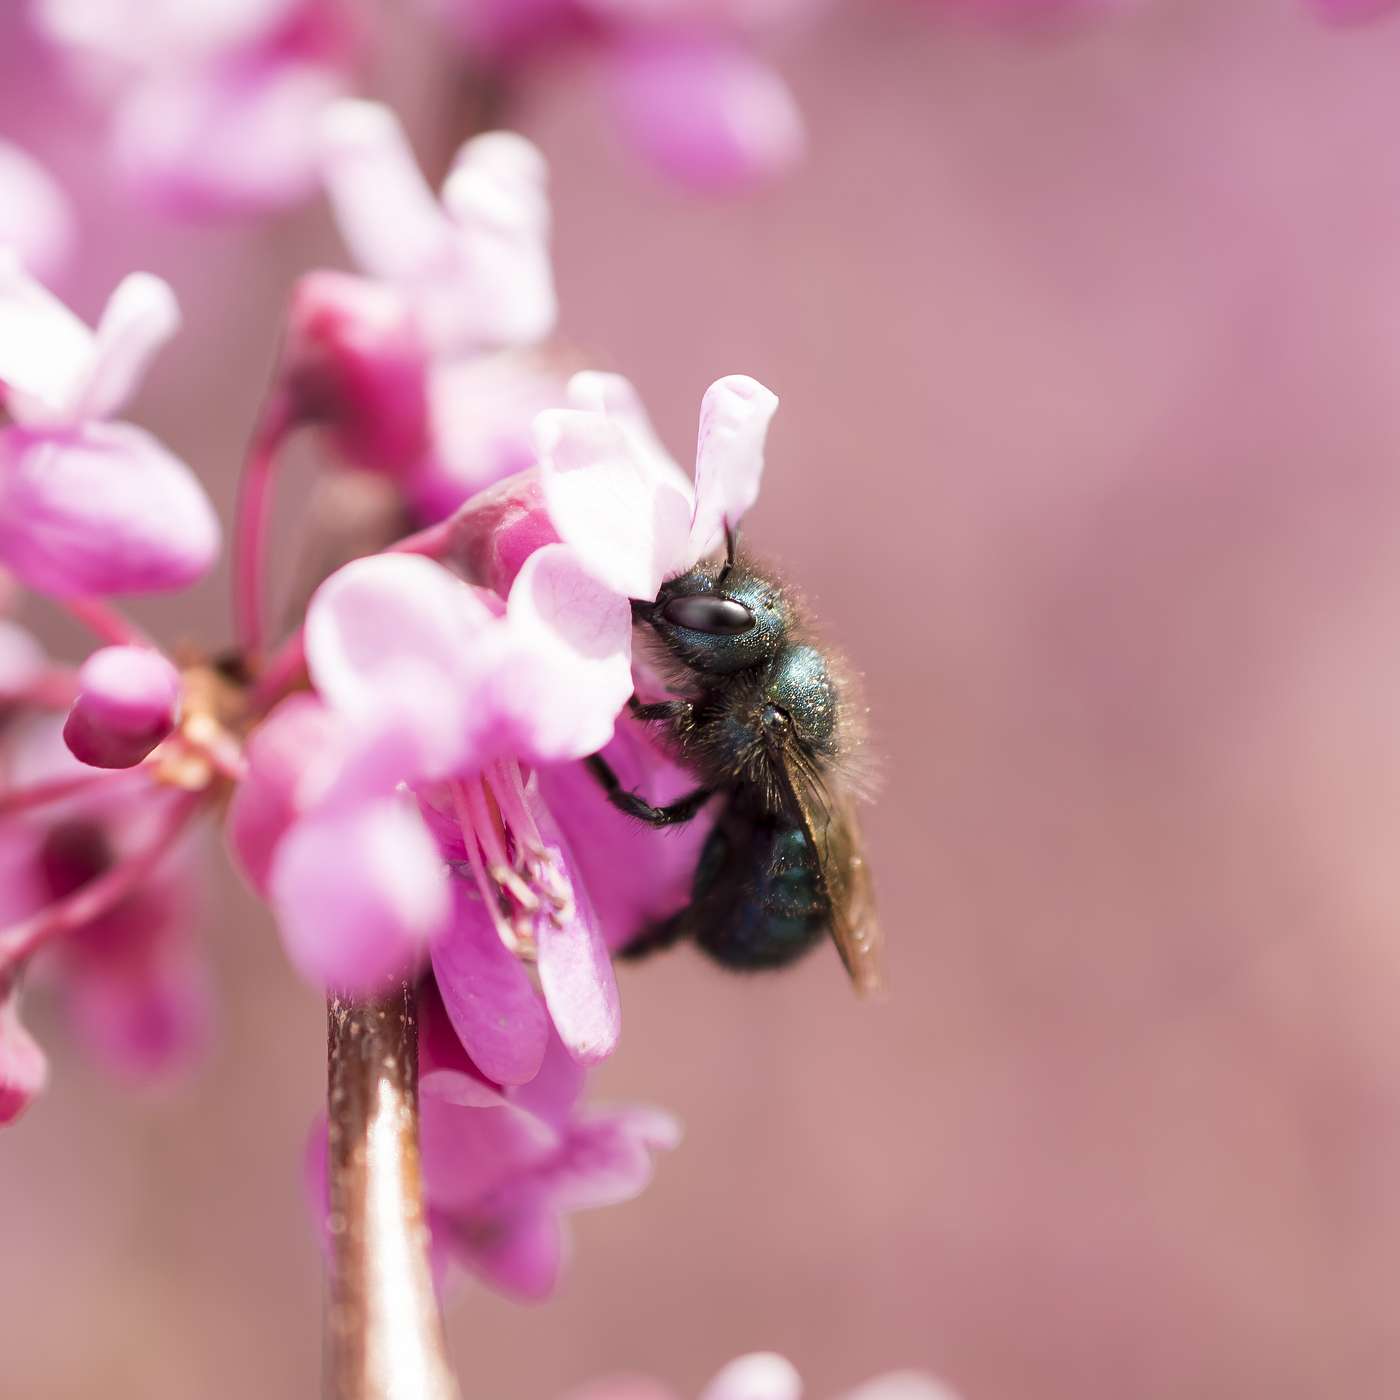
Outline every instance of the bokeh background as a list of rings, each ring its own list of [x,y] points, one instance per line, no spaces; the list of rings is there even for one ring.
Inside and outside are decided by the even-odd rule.
[[[890,941],[893,997],[860,1007],[826,954],[784,977],[735,981],[685,951],[624,974],[624,1041],[599,1090],[673,1107],[688,1133],[639,1202],[576,1219],[575,1257],[559,1299],[529,1310],[471,1291],[450,1308],[450,1342],[468,1396],[548,1400],[602,1372],[649,1371],[690,1392],[732,1354],[774,1347],[798,1363],[818,1399],[895,1365],[932,1369],[970,1400],[1386,1400],[1400,1393],[1400,82],[1400,21],[1327,29],[1296,0],[1150,0],[1111,18],[1040,33],[974,24],[935,4],[851,6],[792,42],[782,61],[811,123],[812,156],[790,179],[746,200],[701,201],[657,183],[607,137],[585,68],[558,66],[529,87],[517,120],[552,157],[565,337],[637,380],[677,453],[689,449],[700,391],[722,372],[752,372],[783,396],[752,543],[785,564],[866,677],[887,778],[867,825]],[[220,981],[220,1025],[206,1066],[173,1093],[135,1098],[75,1054],[35,996],[29,1018],[55,1058],[53,1089],[0,1143],[0,1394],[27,1399],[304,1397],[317,1392],[320,1268],[301,1198],[300,1153],[323,1079],[323,1009],[289,974],[264,912],[214,858],[207,938]],[[225,512],[291,279],[342,255],[318,208],[245,230],[142,223],[105,181],[90,141],[11,26],[0,59],[0,119],[23,121],[96,222],[72,298],[87,313],[121,270],[150,265],[175,281],[190,328],[151,378],[141,415],[200,470]],[[425,154],[454,145],[447,57],[408,28],[379,59],[376,86],[404,108]],[[222,578],[140,612],[165,635],[224,636]],[[59,647],[76,639],[38,609],[32,618]]]

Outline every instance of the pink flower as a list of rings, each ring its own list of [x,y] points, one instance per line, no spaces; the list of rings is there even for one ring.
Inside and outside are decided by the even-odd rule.
[[[321,126],[324,176],[341,232],[357,264],[370,276],[394,290],[408,309],[429,352],[441,356],[537,343],[551,333],[557,316],[548,245],[549,219],[544,159],[525,138],[502,131],[472,137],[459,151],[438,197],[434,195],[419,169],[395,115],[380,104],[346,100],[329,107]]]
[[[698,1400],[802,1400],[804,1389],[799,1373],[786,1359],[774,1353],[753,1353],[739,1358],[725,1366],[701,1392]],[[930,1377],[916,1372],[898,1372],[877,1378],[846,1394],[843,1400],[957,1400],[952,1391]],[[595,1383],[571,1394],[568,1400],[679,1400],[674,1391],[641,1378],[623,1377]]]
[[[782,174],[801,158],[805,147],[803,123],[794,98],[781,77],[755,54],[752,45],[756,33],[778,29],[825,5],[822,0],[532,0],[426,0],[455,31],[476,62],[509,72],[538,54],[565,44],[582,44],[599,51],[612,101],[627,137],[659,171],[689,186],[711,190],[741,187]]]
[[[75,239],[73,214],[66,196],[41,165],[8,141],[0,140],[0,248],[9,247],[23,266],[36,276],[53,277],[64,267],[71,253]]]
[[[0,249],[0,398],[15,424],[0,431],[0,560],[30,587],[59,596],[161,590],[182,587],[204,574],[218,553],[219,529],[213,510],[189,468],[149,434],[129,423],[108,421],[133,395],[152,356],[178,327],[178,309],[168,285],[147,273],[130,276],[112,293],[95,334]]]
[[[566,1216],[576,1211],[623,1203],[642,1193],[653,1175],[652,1154],[677,1145],[680,1127],[670,1115],[651,1108],[585,1106],[580,1103],[587,1073],[551,1034],[537,1074],[528,1084],[504,1088],[490,1081],[464,1052],[428,983],[420,992],[420,1104],[422,1169],[435,1276],[442,1289],[460,1272],[474,1276],[497,1291],[521,1301],[541,1301],[554,1292],[567,1250]],[[324,1124],[313,1135],[308,1164],[313,1199],[323,1211],[326,1196]]]
[[[315,126],[320,110],[345,91],[357,44],[351,17],[340,0],[252,0],[239,4],[190,4],[182,0],[39,0],[35,18],[44,35],[63,51],[80,77],[111,104],[111,138],[116,158],[137,186],[174,213],[255,213],[297,201],[313,191],[316,180]]]
[[[83,763],[101,768],[126,768],[142,761],[173,731],[179,716],[182,681],[174,666],[154,648],[113,645],[92,654],[79,671],[79,691],[64,728],[64,739],[70,751]]]
[[[536,421],[536,438],[549,517],[561,538],[573,547],[584,567],[622,595],[653,600],[663,580],[683,571],[722,541],[725,528],[735,528],[758,494],[767,429],[778,402],[775,394],[748,376],[732,375],[717,381],[706,391],[701,407],[694,485],[661,446],[633,387],[621,376],[587,373],[576,375],[569,385],[570,409],[546,411]]]
[[[56,718],[30,719],[8,736],[5,794],[50,792],[50,799],[0,814],[0,857],[5,889],[0,932],[0,986],[6,989],[5,1027],[0,1048],[0,1082],[18,1083],[27,1065],[32,1088],[36,1052],[14,1019],[14,1000],[25,966],[34,958],[46,959],[56,971],[63,1000],[78,1032],[103,1066],[127,1077],[149,1078],[177,1071],[203,1046],[208,1018],[208,977],[191,939],[195,910],[193,848],[181,837],[190,808],[188,795],[157,789],[144,774],[94,775],[65,752]],[[48,932],[63,934],[47,947]]]
[[[364,987],[430,949],[446,1005],[470,1054],[496,1082],[524,1082],[538,1071],[551,1020],[573,1053],[586,1062],[607,1054],[617,1037],[616,989],[597,921],[566,844],[526,770],[579,758],[604,745],[631,690],[628,605],[590,578],[561,544],[534,551],[511,587],[503,608],[427,559],[411,555],[379,555],[347,565],[322,584],[308,610],[305,639],[308,667],[320,700],[287,702],[249,745],[250,773],[235,802],[230,829],[245,866],[270,894],[293,960],[311,981]],[[537,958],[544,1006],[519,961],[520,953]],[[274,737],[284,727],[304,737],[285,744]],[[406,803],[403,784],[417,794],[422,814]]]

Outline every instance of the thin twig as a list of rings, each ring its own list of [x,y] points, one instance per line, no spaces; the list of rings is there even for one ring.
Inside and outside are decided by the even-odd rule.
[[[383,997],[364,1000],[330,998],[328,1033],[329,1203],[331,1266],[326,1316],[324,1394],[327,1400],[456,1400],[458,1392],[451,1375],[428,1260],[418,1142],[417,1063],[417,1013],[413,990],[406,982]]]

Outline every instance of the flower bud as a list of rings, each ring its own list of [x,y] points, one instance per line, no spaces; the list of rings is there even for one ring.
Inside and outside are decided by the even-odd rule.
[[[159,652],[145,647],[117,646],[102,649],[90,656],[79,671],[79,692],[62,731],[68,748],[82,763],[101,768],[126,768],[140,762],[173,730],[179,715],[181,684],[177,669]]]

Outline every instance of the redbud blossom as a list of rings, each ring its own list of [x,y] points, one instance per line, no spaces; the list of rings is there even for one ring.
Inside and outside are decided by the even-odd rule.
[[[177,669],[152,647],[116,646],[102,649],[92,654],[78,672],[79,693],[65,723],[63,737],[70,751],[83,763],[100,768],[126,768],[140,762],[173,731],[179,715],[181,682]]]

